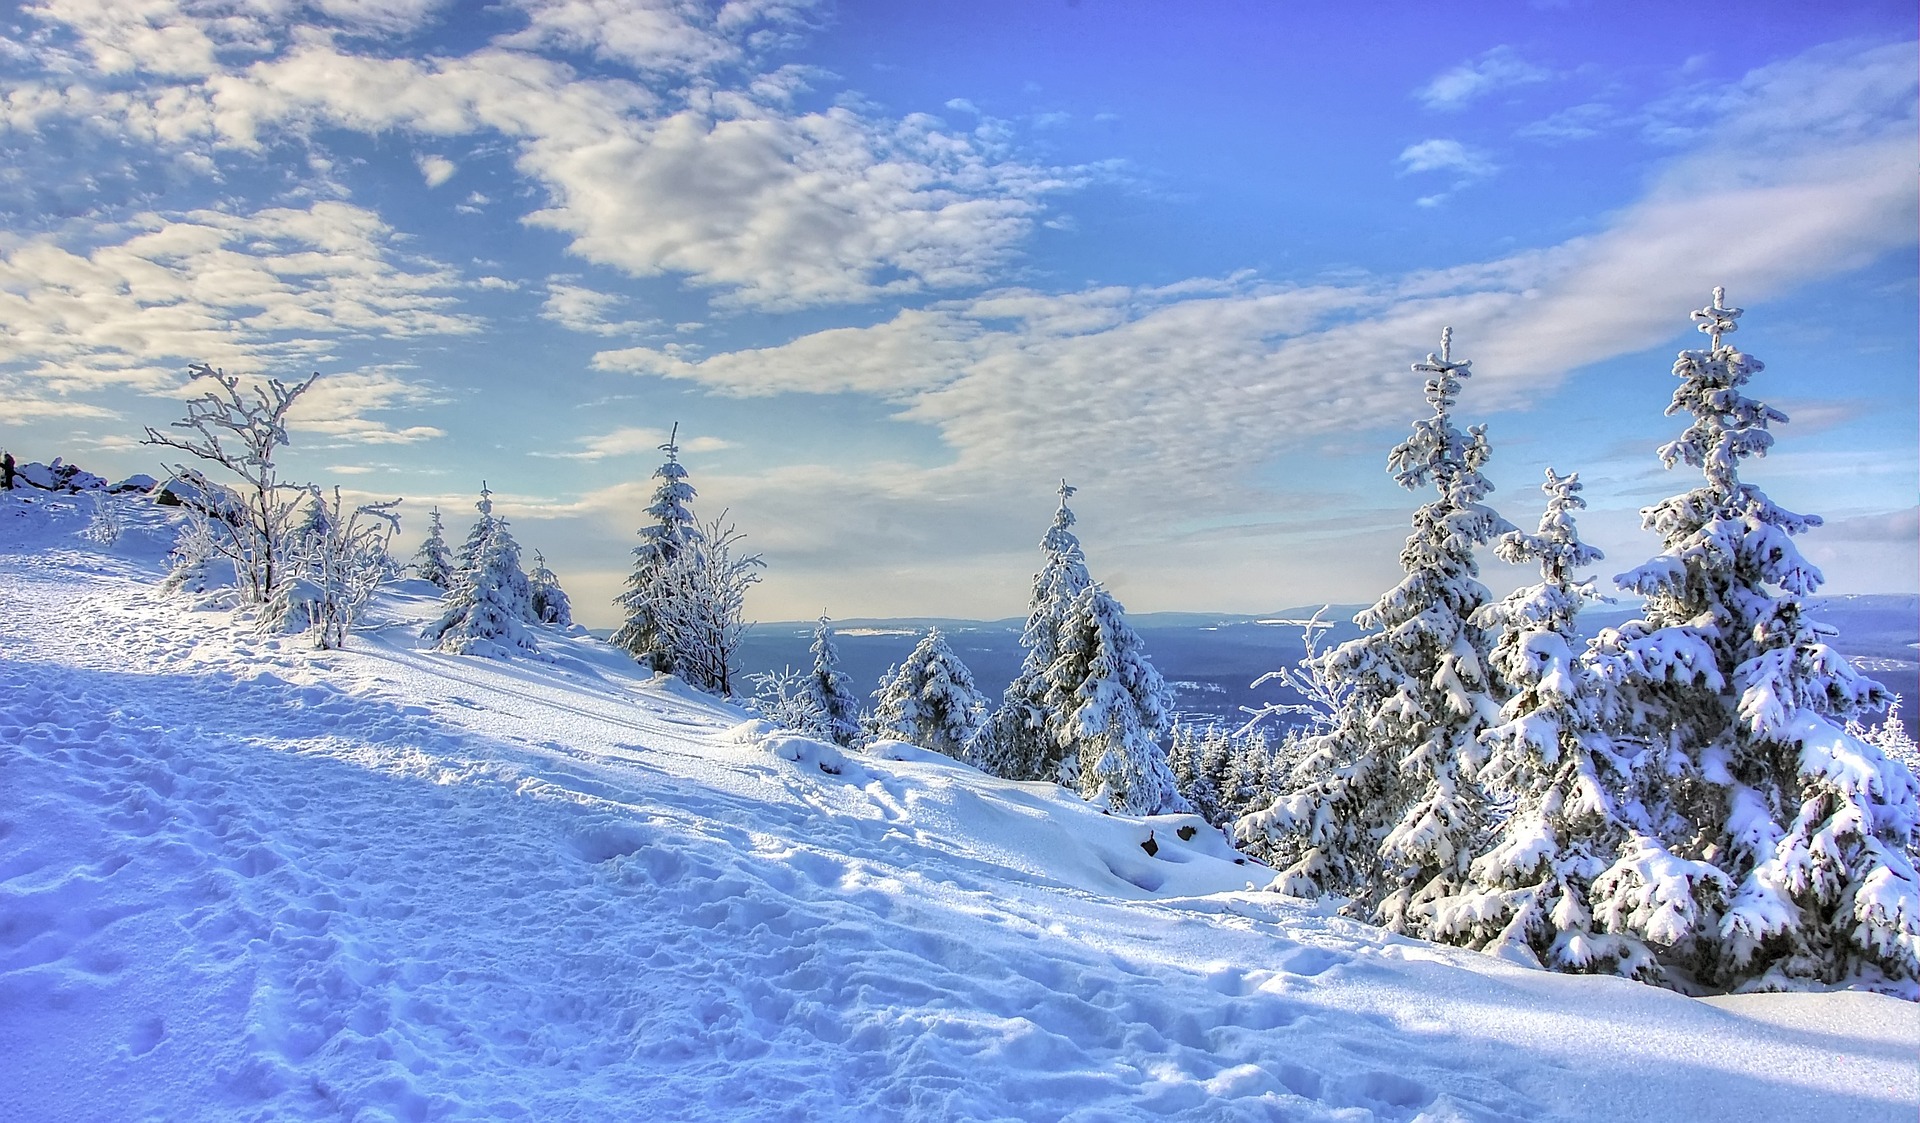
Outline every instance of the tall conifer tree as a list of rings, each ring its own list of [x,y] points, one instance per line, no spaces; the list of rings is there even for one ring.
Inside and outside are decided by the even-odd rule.
[[[1145,815],[1192,809],[1178,791],[1165,748],[1160,744],[1172,717],[1172,694],[1147,656],[1141,639],[1126,621],[1123,608],[1104,588],[1095,583],[1074,598],[1058,634],[1060,653],[1046,672],[1046,706],[1054,738],[1041,762],[1042,778],[1052,778],[1122,813]]]
[[[454,565],[445,541],[443,523],[441,514],[436,505],[430,512],[429,531],[413,562],[415,573],[422,579],[444,590],[450,587],[453,579]]]
[[[1060,502],[1052,524],[1041,543],[1045,562],[1033,582],[1029,613],[1020,641],[1025,653],[1020,671],[1004,691],[1002,703],[975,744],[975,763],[985,771],[1010,779],[1058,779],[1048,771],[1048,764],[1057,762],[1059,715],[1048,710],[1046,672],[1061,653],[1060,634],[1074,600],[1092,584],[1078,538],[1070,531],[1076,519],[1066,503],[1076,490],[1063,480],[1059,489]]]
[[[659,673],[675,673],[673,654],[663,642],[652,591],[657,574],[673,563],[687,546],[702,541],[702,533],[688,505],[696,495],[683,466],[678,462],[677,421],[667,442],[658,447],[669,455],[652,476],[658,481],[646,513],[653,521],[636,531],[642,542],[633,549],[634,567],[626,582],[626,590],[613,603],[626,612],[625,621],[608,642],[624,649]]]
[[[807,677],[804,692],[829,739],[845,747],[852,747],[859,741],[861,733],[859,700],[852,690],[850,678],[838,669],[838,652],[833,640],[834,633],[829,618],[823,614],[818,620],[810,649],[814,661],[812,671]]]
[[[1398,931],[1423,931],[1434,903],[1462,884],[1485,820],[1484,799],[1470,774],[1484,754],[1477,737],[1499,717],[1487,669],[1489,637],[1473,616],[1491,597],[1478,579],[1474,550],[1513,528],[1483,501],[1493,487],[1480,472],[1491,453],[1483,425],[1458,430],[1451,415],[1471,363],[1450,358],[1451,329],[1444,330],[1439,353],[1412,367],[1425,379],[1425,397],[1432,411],[1389,456],[1389,471],[1404,488],[1434,487],[1439,495],[1417,511],[1401,557],[1405,578],[1355,621],[1371,632],[1324,655],[1325,678],[1346,692],[1332,729],[1310,740],[1302,787],[1236,824],[1237,834],[1282,864],[1281,888],[1299,895],[1337,893],[1352,897],[1354,909]]]
[[[1820,524],[1817,517],[1786,512],[1738,475],[1742,460],[1765,455],[1774,440],[1768,428],[1786,415],[1743,392],[1762,364],[1726,342],[1742,313],[1715,288],[1712,304],[1692,314],[1710,349],[1681,351],[1673,370],[1681,381],[1667,413],[1691,415],[1687,430],[1659,451],[1667,468],[1682,462],[1703,472],[1703,484],[1643,511],[1643,524],[1662,538],[1663,553],[1616,581],[1645,597],[1644,618],[1601,634],[1598,655],[1622,683],[1649,741],[1647,768],[1662,778],[1647,794],[1650,816],[1672,855],[1630,855],[1595,884],[1596,906],[1612,927],[1655,944],[1675,981],[1731,988],[1782,989],[1851,981],[1890,986],[1920,976],[1920,895],[1906,850],[1916,826],[1916,794],[1912,774],[1840,727],[1863,707],[1884,704],[1884,693],[1823,641],[1831,632],[1812,621],[1803,600],[1822,584],[1822,574],[1801,556],[1791,537]]]
[[[1542,580],[1482,609],[1480,621],[1502,629],[1489,661],[1509,700],[1500,713],[1501,723],[1480,735],[1490,754],[1479,775],[1484,784],[1512,806],[1487,848],[1472,864],[1468,886],[1438,906],[1430,936],[1565,970],[1643,974],[1652,962],[1638,939],[1606,931],[1591,907],[1591,886],[1632,838],[1636,850],[1653,845],[1637,802],[1632,799],[1634,753],[1616,744],[1606,729],[1621,716],[1617,696],[1582,656],[1576,617],[1583,606],[1601,598],[1590,580],[1575,574],[1603,556],[1578,537],[1574,512],[1586,506],[1577,475],[1560,476],[1549,467],[1542,489],[1549,499],[1536,533],[1513,531],[1502,537],[1495,551],[1507,562],[1537,561]]]

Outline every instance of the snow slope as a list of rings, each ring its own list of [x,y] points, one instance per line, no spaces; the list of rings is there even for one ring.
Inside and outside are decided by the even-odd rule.
[[[1618,980],[1563,977],[1390,936],[1248,886],[1267,879],[1184,816],[1141,821],[1103,815],[1048,785],[1008,784],[905,746],[867,757],[781,734],[673,683],[637,680],[623,657],[585,636],[543,631],[547,661],[498,662],[415,650],[432,602],[402,590],[343,653],[237,631],[223,612],[187,613],[150,592],[166,535],[159,513],[127,502],[128,533],[110,548],[79,539],[88,501],[0,496],[0,1120],[1390,1119],[1912,1120],[1918,1107],[1915,1006],[1860,993],[1695,1000]]]

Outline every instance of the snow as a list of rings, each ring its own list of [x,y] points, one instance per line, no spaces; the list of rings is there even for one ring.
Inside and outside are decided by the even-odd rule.
[[[1302,901],[1256,890],[1272,873],[1244,864],[1193,816],[1109,816],[1048,783],[1009,783],[902,745],[863,755],[773,729],[668,677],[643,679],[626,653],[580,635],[540,628],[545,661],[474,659],[418,649],[417,630],[438,608],[418,584],[376,598],[344,651],[315,651],[297,637],[266,637],[154,593],[168,536],[160,509],[124,498],[124,533],[111,545],[84,540],[90,498],[0,496],[0,1118],[25,1120],[1094,1119],[1268,1120],[1913,1119],[1920,1030],[1912,1003],[1859,992],[1694,999],[1622,980],[1557,975],[1385,933]]]

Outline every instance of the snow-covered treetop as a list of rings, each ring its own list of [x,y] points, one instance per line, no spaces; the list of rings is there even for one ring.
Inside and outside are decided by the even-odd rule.
[[[1086,570],[1083,550],[1077,538],[1070,530],[1076,520],[1066,501],[1078,490],[1063,479],[1059,488],[1060,503],[1053,522],[1043,538],[1042,546],[1047,558],[1049,571],[1057,571],[1072,587],[1065,590],[1066,597],[1074,596],[1090,582]]]
[[[1586,507],[1577,473],[1562,476],[1548,466],[1541,489],[1549,497],[1536,534],[1513,530],[1501,536],[1495,547],[1496,555],[1510,563],[1538,562],[1542,579],[1541,584],[1519,590],[1486,611],[1485,624],[1502,624],[1524,630],[1543,629],[1571,638],[1575,633],[1574,619],[1585,602],[1606,599],[1596,591],[1592,578],[1574,578],[1574,572],[1604,558],[1602,552],[1580,540],[1573,512]]]
[[[1722,337],[1735,331],[1743,310],[1724,305],[1725,288],[1715,287],[1712,304],[1691,313],[1698,329],[1711,337],[1711,350],[1684,350],[1678,356],[1672,373],[1684,381],[1675,391],[1666,414],[1691,413],[1695,420],[1680,438],[1661,447],[1659,454],[1668,468],[1681,461],[1702,469],[1708,481],[1720,495],[1731,497],[1738,487],[1738,462],[1748,457],[1764,456],[1773,443],[1768,424],[1789,420],[1783,413],[1740,392],[1739,388],[1765,365],[1724,342]]]
[[[837,647],[833,642],[833,630],[831,626],[831,618],[823,612],[817,621],[809,651],[814,658],[814,667],[816,671],[837,667],[838,663]]]
[[[479,498],[475,505],[480,517],[471,528],[455,560],[458,568],[463,571],[475,568],[486,551],[488,541],[494,532],[498,521],[493,514],[491,493],[485,480],[483,479]]]
[[[677,426],[675,421],[668,441],[657,447],[669,455],[653,474],[653,478],[663,481],[656,489],[647,513],[663,524],[686,525],[695,521],[685,504],[696,496],[696,490],[686,481],[687,471],[678,461]]]
[[[1795,514],[1776,506],[1758,487],[1739,481],[1739,461],[1766,453],[1774,441],[1768,426],[1788,420],[1785,414],[1741,392],[1741,387],[1765,365],[1722,341],[1734,329],[1743,310],[1725,306],[1723,288],[1715,288],[1712,304],[1691,314],[1699,329],[1714,341],[1711,351],[1685,350],[1679,353],[1672,372],[1682,380],[1666,413],[1690,413],[1694,419],[1680,437],[1659,449],[1661,460],[1669,468],[1682,461],[1702,470],[1707,484],[1643,510],[1643,525],[1659,534],[1669,549],[1663,557],[1617,579],[1623,586],[1646,594],[1677,588],[1684,575],[1677,566],[1696,554],[1751,559],[1759,579],[1801,596],[1815,592],[1824,580],[1819,570],[1804,559],[1788,538],[1823,523],[1819,516]]]
[[[1063,479],[1059,489],[1060,503],[1052,523],[1041,541],[1045,562],[1035,578],[1029,616],[1022,640],[1029,652],[1022,673],[1040,674],[1057,654],[1058,630],[1071,602],[1092,584],[1081,545],[1070,529],[1076,519],[1066,502],[1077,490]]]
[[[698,493],[688,481],[686,469],[678,462],[677,425],[675,421],[667,442],[658,447],[667,454],[667,458],[652,475],[658,482],[646,512],[654,522],[637,530],[642,542],[633,552],[642,558],[642,566],[650,561],[664,562],[671,559],[681,545],[701,540],[701,532],[688,504]]]
[[[1412,433],[1389,453],[1388,469],[1397,483],[1410,490],[1432,483],[1439,495],[1417,511],[1400,560],[1407,577],[1354,619],[1365,628],[1392,627],[1419,617],[1434,605],[1446,605],[1447,613],[1465,619],[1489,599],[1488,591],[1475,580],[1478,570],[1473,551],[1515,528],[1483,501],[1494,487],[1480,471],[1492,454],[1484,425],[1474,425],[1463,432],[1452,423],[1451,412],[1472,362],[1451,359],[1451,327],[1442,332],[1441,349],[1410,369],[1426,376],[1425,396],[1434,413],[1413,423]]]
[[[1451,423],[1451,411],[1458,398],[1462,380],[1470,376],[1471,360],[1451,360],[1451,326],[1442,331],[1440,352],[1412,365],[1412,371],[1430,376],[1425,383],[1425,398],[1434,411],[1433,416],[1414,423],[1412,435],[1391,451],[1388,466],[1398,484],[1411,490],[1432,482],[1443,497],[1465,506],[1483,498],[1493,488],[1478,471],[1491,456],[1484,425],[1473,426],[1463,433]]]
[[[1573,513],[1587,506],[1577,472],[1561,477],[1550,465],[1545,471],[1546,480],[1540,488],[1549,498],[1535,535],[1516,530],[1503,536],[1496,547],[1496,553],[1503,560],[1513,563],[1538,560],[1544,581],[1556,585],[1566,584],[1572,572],[1604,558],[1601,551],[1579,540]]]

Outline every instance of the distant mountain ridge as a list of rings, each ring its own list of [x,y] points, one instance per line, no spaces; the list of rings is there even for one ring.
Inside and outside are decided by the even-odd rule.
[[[1261,614],[1162,612],[1129,614],[1161,674],[1175,687],[1177,708],[1190,719],[1241,723],[1246,709],[1270,702],[1298,700],[1272,684],[1255,691],[1251,683],[1265,672],[1297,663],[1303,654],[1302,625],[1324,606],[1312,603]],[[1023,653],[1018,645],[1024,616],[985,621],[939,617],[834,619],[842,666],[862,695],[873,690],[883,672],[905,656],[926,628],[939,626],[989,697],[996,699],[1017,672]],[[1809,598],[1816,618],[1839,630],[1836,646],[1863,670],[1909,700],[1920,697],[1920,598],[1906,594],[1856,594]],[[748,674],[810,665],[809,645],[815,621],[782,621],[755,625],[743,642],[741,663]],[[1357,637],[1361,631],[1352,621],[1365,604],[1324,605],[1329,627],[1321,642],[1322,648]],[[1601,605],[1581,616],[1588,635],[1636,617],[1638,604]],[[1920,706],[1909,705],[1905,716],[1911,724]]]

